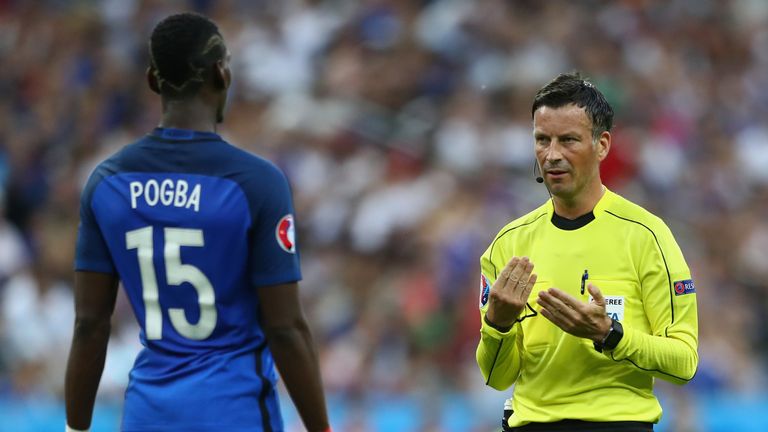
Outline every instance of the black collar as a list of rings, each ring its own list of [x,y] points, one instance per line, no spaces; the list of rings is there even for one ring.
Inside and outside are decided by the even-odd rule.
[[[595,219],[594,213],[591,211],[574,219],[568,219],[558,215],[557,213],[553,212],[551,220],[553,224],[558,228],[564,230],[575,230],[583,227]]]

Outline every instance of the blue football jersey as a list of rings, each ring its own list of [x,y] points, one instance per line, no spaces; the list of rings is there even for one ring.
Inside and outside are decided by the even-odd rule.
[[[277,377],[265,337],[259,325],[257,287],[299,281],[301,276],[294,232],[293,209],[288,183],[282,172],[270,162],[229,145],[216,134],[158,127],[151,134],[119,151],[96,168],[83,191],[75,270],[118,274],[141,327],[140,340],[144,347],[137,357],[126,392],[122,427],[124,431],[279,431],[283,429],[275,387]]]

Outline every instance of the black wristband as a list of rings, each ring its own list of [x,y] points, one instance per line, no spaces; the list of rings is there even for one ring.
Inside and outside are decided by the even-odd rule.
[[[484,315],[483,319],[486,324],[491,327],[502,333],[507,333],[512,327],[513,326],[506,327],[502,327],[495,324],[490,321],[487,317],[487,315]]]
[[[600,342],[593,342],[594,349],[599,352],[603,352],[603,350],[611,350],[615,349],[618,344],[623,337],[624,333],[622,324],[618,320],[612,319],[611,322],[611,326],[608,333],[604,339]]]

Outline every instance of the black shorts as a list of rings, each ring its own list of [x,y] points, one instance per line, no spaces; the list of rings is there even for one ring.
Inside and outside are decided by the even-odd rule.
[[[512,410],[505,410],[502,425],[503,432],[653,432],[653,424],[646,422],[627,421],[609,422],[592,422],[577,420],[566,420],[550,423],[530,423],[526,425],[514,428],[507,426],[507,421],[512,414]]]

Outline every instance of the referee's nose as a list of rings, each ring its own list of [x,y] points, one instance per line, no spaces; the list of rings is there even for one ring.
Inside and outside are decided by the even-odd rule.
[[[559,143],[557,140],[553,140],[552,144],[548,147],[544,155],[542,167],[545,170],[555,167],[560,164],[563,158]]]

